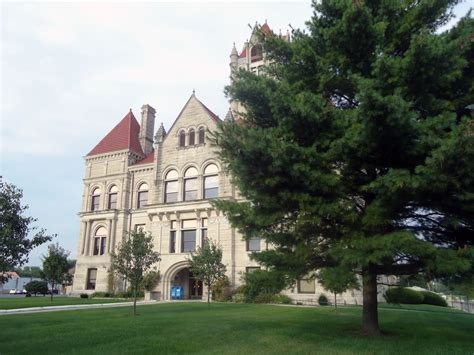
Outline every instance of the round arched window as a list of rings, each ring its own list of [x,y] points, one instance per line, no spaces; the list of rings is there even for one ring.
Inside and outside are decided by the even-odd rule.
[[[205,199],[214,198],[218,197],[219,191],[218,167],[214,164],[208,164],[204,170],[204,188],[203,195]]]
[[[118,188],[117,186],[113,185],[114,186],[110,187],[108,197],[108,209],[115,209],[117,208],[117,204]]]
[[[178,172],[175,170],[170,170],[166,175],[165,177],[164,202],[176,202],[178,199]]]
[[[101,193],[101,189],[98,187],[96,187],[93,191],[91,197],[91,211],[95,211],[99,209],[100,197]]]
[[[197,198],[198,187],[197,180],[198,170],[192,166],[185,171],[184,177],[185,175],[184,184],[184,199],[185,201],[196,200]]]
[[[137,208],[142,208],[146,206],[148,202],[148,184],[144,183],[143,183],[139,186],[138,190],[137,203]]]
[[[99,227],[96,231],[94,235],[94,244],[93,255],[104,255],[106,251],[106,249],[107,231],[105,227]]]
[[[185,145],[185,138],[186,138],[184,130],[182,130],[179,134],[179,145],[180,147],[184,147]]]

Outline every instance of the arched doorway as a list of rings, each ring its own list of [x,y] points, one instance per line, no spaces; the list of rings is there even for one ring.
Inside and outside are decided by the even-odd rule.
[[[192,273],[190,272],[189,268],[189,264],[186,260],[173,265],[164,273],[163,278],[163,299],[167,300],[171,300],[171,293],[172,287],[177,286],[183,287],[184,295],[184,299],[202,299],[203,295],[203,286],[201,281],[196,280]]]

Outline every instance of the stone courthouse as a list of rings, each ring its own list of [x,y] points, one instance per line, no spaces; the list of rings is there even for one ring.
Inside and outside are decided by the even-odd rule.
[[[162,125],[155,130],[155,109],[149,105],[143,105],[138,119],[130,110],[117,124],[85,157],[85,171],[82,207],[80,214],[80,233],[73,289],[74,294],[109,290],[108,271],[110,264],[110,254],[129,233],[141,229],[152,234],[155,248],[161,255],[161,261],[156,265],[161,274],[161,280],[151,296],[156,299],[170,299],[172,286],[184,287],[185,299],[200,299],[208,292],[194,278],[188,267],[188,256],[208,239],[218,244],[223,250],[223,262],[227,267],[227,274],[232,285],[237,287],[241,282],[241,275],[260,267],[250,259],[250,254],[266,248],[266,243],[257,238],[245,242],[238,231],[230,225],[226,217],[211,205],[212,199],[239,199],[239,194],[208,140],[208,132],[215,131],[221,119],[192,93],[171,127],[166,128]],[[254,29],[252,36],[239,53],[234,45],[230,57],[230,69],[243,68],[257,72],[267,62],[256,38]],[[286,291],[295,299],[316,299],[323,290],[313,279],[296,281],[294,289]],[[238,104],[233,101],[225,119],[232,119],[239,110]],[[350,301],[356,301],[360,296],[349,292],[345,297]],[[271,31],[266,23],[260,27],[261,31]],[[288,40],[290,35],[282,36]]]

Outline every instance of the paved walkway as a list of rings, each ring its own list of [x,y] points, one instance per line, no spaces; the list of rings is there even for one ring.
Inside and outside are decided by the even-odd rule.
[[[84,304],[72,305],[54,306],[36,307],[13,309],[0,310],[0,315],[17,314],[26,314],[47,312],[60,311],[73,310],[90,309],[101,308],[124,307],[128,306],[132,307],[134,302],[127,302],[110,303],[98,304]],[[137,301],[137,305],[157,304],[158,301],[151,300],[153,301]]]

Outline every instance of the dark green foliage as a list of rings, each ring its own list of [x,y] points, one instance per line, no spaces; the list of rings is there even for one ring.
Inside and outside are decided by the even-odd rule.
[[[69,252],[64,249],[57,244],[52,244],[48,246],[48,254],[45,256],[43,256],[43,263],[42,278],[46,281],[51,285],[51,291],[56,289],[57,286],[66,281],[66,282],[70,280],[70,275],[68,274],[69,266],[68,259]],[[51,301],[53,300],[53,296],[54,292],[51,292]]]
[[[140,289],[144,276],[156,262],[160,261],[160,255],[154,249],[152,236],[141,231],[140,231],[130,233],[129,237],[120,243],[117,249],[117,253],[113,253],[111,256],[112,262],[111,269],[118,274],[122,276],[129,281],[134,300],[134,315],[137,315],[136,306],[137,298],[143,293]]]
[[[81,293],[80,296],[80,298],[85,299],[89,298],[89,295],[85,293]]]
[[[243,289],[247,302],[256,302],[257,298],[261,295],[263,298],[280,293],[288,284],[284,274],[280,272],[263,270],[255,270],[255,271],[244,274],[243,279],[245,286]]]
[[[399,304],[419,304],[423,303],[424,297],[420,292],[414,290],[398,287],[394,287],[396,288],[391,288],[387,290],[384,296],[388,303]]]
[[[212,292],[213,300],[221,302],[226,302],[231,300],[234,293],[234,292],[230,286],[230,282],[227,276],[225,276],[220,279],[216,281],[212,288]]]
[[[319,281],[323,286],[326,290],[331,291],[334,295],[334,306],[337,310],[337,295],[346,291],[350,289],[360,289],[360,285],[355,274],[350,270],[340,267],[338,268],[323,268],[319,271],[318,276]]]
[[[107,292],[94,292],[89,296],[92,298],[104,298],[111,297],[111,294]]]
[[[222,249],[212,242],[208,241],[201,247],[198,247],[197,251],[191,254],[191,257],[189,261],[190,265],[189,269],[193,274],[196,279],[202,281],[204,285],[206,285],[208,290],[212,291],[212,288],[214,284],[225,276],[226,267],[222,262]],[[207,301],[209,305],[210,302],[210,292],[208,292]]]
[[[281,304],[292,304],[293,302],[293,301],[289,296],[281,294],[277,294],[272,296],[272,302],[270,303]]]
[[[423,298],[423,304],[426,304],[438,306],[447,307],[448,305],[445,299],[444,299],[439,295],[433,292],[427,291],[421,291],[420,293],[422,294]]]
[[[48,291],[48,287],[47,282],[43,281],[31,281],[25,285],[25,289],[27,293],[36,295],[39,294],[45,295]]]
[[[318,304],[323,306],[327,306],[329,304],[328,299],[326,296],[327,295],[321,294],[318,299]]]
[[[436,30],[450,18],[450,11],[457,1],[313,1],[314,13],[305,32],[296,31],[290,44],[270,35],[261,36],[271,64],[267,76],[257,76],[251,72],[239,71],[234,74],[235,82],[225,90],[230,98],[240,102],[245,109],[239,122],[224,122],[214,137],[222,158],[245,201],[215,200],[216,207],[225,212],[231,223],[248,238],[258,234],[275,247],[251,256],[264,266],[284,272],[291,278],[296,279],[322,267],[339,267],[361,273],[364,291],[363,325],[366,334],[380,334],[377,315],[377,275],[408,275],[422,272],[432,277],[469,270],[470,262],[461,251],[474,246],[474,128],[468,105],[474,103],[474,41],[474,20],[468,15],[447,32],[440,33]]]
[[[158,284],[160,280],[161,276],[159,271],[151,271],[146,274],[145,275],[142,281],[142,285],[144,290],[148,291],[152,291]]]
[[[14,270],[27,262],[30,251],[34,248],[50,240],[55,236],[47,236],[45,230],[32,226],[37,220],[32,217],[28,217],[24,215],[28,208],[28,205],[22,205],[21,200],[23,196],[22,191],[13,185],[3,182],[0,175],[0,283],[6,282],[5,272]]]

